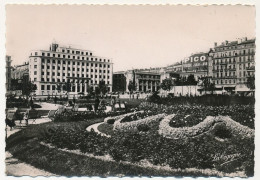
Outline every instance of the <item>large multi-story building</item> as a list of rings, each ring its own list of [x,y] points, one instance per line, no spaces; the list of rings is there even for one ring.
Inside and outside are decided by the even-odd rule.
[[[37,85],[37,89],[35,95],[41,96],[52,95],[66,94],[67,92],[65,86],[66,82],[70,84],[70,94],[73,95],[83,94],[87,94],[87,88],[91,86],[95,89],[99,84],[99,82],[103,80],[108,87],[108,91],[112,92],[112,85],[113,65],[111,59],[98,57],[93,55],[91,51],[72,48],[70,47],[62,47],[55,43],[51,44],[51,45],[49,50],[40,50],[32,51],[29,58],[29,73],[30,79],[33,83]]]
[[[5,82],[6,86],[6,92],[8,93],[11,89],[11,67],[12,69],[11,65],[12,59],[11,61],[11,56],[6,56],[6,84]]]
[[[227,91],[233,92],[246,91],[250,91],[246,85],[248,76],[253,76],[255,72],[255,39],[248,40],[247,38],[243,38],[236,41],[226,41],[219,45],[218,46],[216,42],[214,48],[210,50],[210,56],[212,57],[213,67],[213,80],[215,84],[217,89],[223,89]]]

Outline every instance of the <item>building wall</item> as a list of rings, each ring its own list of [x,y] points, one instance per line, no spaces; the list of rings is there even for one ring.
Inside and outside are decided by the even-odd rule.
[[[64,94],[66,91],[62,88],[68,81],[71,85],[71,90],[70,94],[75,94],[82,93],[87,94],[87,88],[90,86],[97,87],[100,81],[104,80],[106,85],[108,86],[110,93],[112,90],[112,83],[113,65],[110,59],[93,56],[93,53],[90,51],[71,48],[65,47],[61,47],[57,44],[53,44],[50,46],[50,50],[40,50],[32,52],[29,58],[29,74],[31,81],[37,85],[36,95],[54,95]],[[61,91],[57,91],[57,86],[61,86]]]
[[[208,52],[204,53],[197,53],[192,55],[188,57],[183,59],[182,61],[170,66],[166,67],[165,73],[169,75],[165,75],[165,77],[171,77],[171,74],[176,74],[176,73],[183,77],[187,77],[186,78],[191,74],[193,74],[196,80],[198,81],[200,77],[212,76],[212,58],[210,58]]]
[[[129,92],[128,88],[129,84],[131,81],[136,84],[136,91],[142,92],[146,92],[150,91],[153,92],[159,90],[160,81],[161,77],[159,71],[161,70],[157,68],[153,69],[141,69],[143,70],[138,69],[125,71],[121,72],[114,73],[114,78],[113,80],[114,86],[118,86],[121,81],[121,86],[120,84],[121,90],[119,91],[124,91]],[[115,89],[114,89],[115,91],[117,90]]]
[[[29,72],[29,64],[28,62],[22,65],[14,66],[14,68],[12,70],[11,75],[12,79],[22,79],[24,74]]]

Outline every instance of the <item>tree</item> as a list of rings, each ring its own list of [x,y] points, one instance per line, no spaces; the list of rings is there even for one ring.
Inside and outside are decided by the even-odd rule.
[[[11,79],[11,90],[15,91],[16,90],[22,90],[22,82],[19,82],[22,80],[15,79]]]
[[[63,91],[64,89],[67,93],[67,98],[69,98],[69,92],[71,92],[71,84],[69,80],[67,80],[67,81],[63,86]]]
[[[105,85],[105,81],[103,79],[99,82],[99,86],[98,86],[100,90],[101,94],[101,95],[105,95],[107,92],[107,88],[108,90],[106,83]]]
[[[99,95],[100,93],[101,92],[99,87],[96,87],[95,90],[95,95]]]
[[[197,83],[197,81],[195,79],[194,74],[190,74],[187,79],[187,80],[186,84],[190,86],[198,84]],[[189,91],[189,97],[191,93],[191,87],[189,87],[190,91],[189,89],[190,93]]]
[[[254,76],[249,76],[247,79],[247,87],[251,90],[255,90],[255,76],[253,75]]]
[[[136,91],[136,84],[133,83],[133,81],[129,81],[128,88],[128,89],[130,92],[131,94],[135,89]]]
[[[136,85],[133,81],[129,81],[128,88],[128,89],[130,93],[130,100],[131,98],[131,94],[134,93],[132,92],[136,90]]]
[[[212,81],[209,77],[204,77],[202,80],[202,84],[201,84],[203,88],[205,91],[206,92],[207,91],[211,91],[211,93],[212,95],[215,89],[215,83],[213,82]]]
[[[250,90],[254,91],[255,89],[255,75],[251,76],[250,75],[247,79],[247,86]]]
[[[23,82],[22,88],[23,86],[22,90],[22,94],[26,96],[28,99],[28,97],[31,93],[36,91],[37,90],[37,86],[30,81],[26,81],[28,82]]]
[[[95,94],[94,93],[94,89],[93,86],[86,85],[88,86],[87,89],[87,93],[91,95]]]
[[[56,84],[56,89],[59,93],[61,90],[62,84]]]
[[[187,79],[187,84],[190,85],[196,85],[197,83],[197,81],[195,79],[194,74],[190,74]]]
[[[163,80],[160,86],[162,89],[166,91],[170,91],[172,87],[173,85],[174,87],[174,82],[171,78],[167,78]]]

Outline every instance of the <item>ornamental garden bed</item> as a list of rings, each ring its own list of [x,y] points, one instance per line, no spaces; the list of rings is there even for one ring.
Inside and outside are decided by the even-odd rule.
[[[221,138],[236,136],[242,138],[253,138],[254,136],[254,130],[240,124],[225,116],[219,116],[215,117],[209,116],[201,122],[193,126],[181,127],[174,127],[170,124],[172,120],[175,116],[175,114],[167,116],[161,121],[159,128],[159,134],[167,138],[174,139],[179,139],[190,138],[198,136],[203,134],[204,133],[211,133]]]
[[[166,114],[162,113],[163,114],[159,114],[150,116],[143,116],[146,118],[142,119],[139,119],[133,120],[129,122],[122,122],[123,119],[127,117],[124,117],[120,120],[116,121],[114,124],[113,130],[116,131],[125,131],[123,132],[132,131],[144,131],[144,132],[149,130],[149,127],[155,125],[153,124],[158,124],[155,122],[159,122]]]
[[[187,176],[205,176],[205,171],[216,172],[222,171],[216,176],[231,176],[231,174],[242,177],[247,176],[252,176],[254,173],[254,130],[244,126],[239,123],[234,121],[226,116],[226,120],[222,121],[223,117],[216,117],[220,114],[227,115],[232,118],[233,114],[221,107],[215,112],[209,108],[201,106],[169,106],[149,104],[145,105],[143,104],[138,108],[141,110],[149,110],[158,114],[139,119],[135,119],[129,122],[120,122],[124,117],[130,115],[121,115],[120,118],[113,116],[115,120],[114,124],[103,123],[106,125],[97,128],[101,130],[111,134],[110,138],[102,136],[92,131],[90,132],[85,131],[86,126],[103,121],[103,119],[95,119],[76,122],[49,123],[48,125],[34,127],[42,127],[37,129],[29,128],[19,132],[9,137],[7,143],[7,150],[12,152],[13,155],[34,164],[37,166],[56,174],[65,175],[86,175],[111,176],[120,174],[123,175],[148,175],[158,176],[171,175],[178,176],[180,171]],[[200,124],[205,122],[205,126],[210,128],[214,126],[214,122],[220,122],[216,131],[212,131],[212,133],[199,133],[192,137],[172,139],[162,136],[158,130],[160,124],[166,121],[161,118],[168,119],[168,128],[174,128],[169,125],[174,116],[173,113],[180,114],[182,111],[187,116],[198,110],[200,109],[199,113],[206,115],[211,114],[212,116],[201,122],[196,125],[191,122],[185,125],[181,124],[177,129],[188,128],[187,132],[194,132],[189,130],[194,128],[194,126],[205,127]],[[95,156],[110,156],[114,161],[108,162],[101,161],[94,158],[73,155],[63,152],[59,154],[58,149],[76,150],[82,153],[89,153]],[[137,166],[135,164],[143,161],[159,167],[168,167],[170,171],[158,170],[151,168]],[[41,147],[40,142],[51,144],[54,148],[50,150],[44,149],[45,155],[40,151]],[[244,109],[244,112],[251,112],[251,107],[237,106],[238,107],[229,107],[234,110]],[[252,126],[249,116],[255,117],[253,113],[242,116],[246,118],[244,123]],[[30,151],[25,155],[21,155],[21,150],[25,147],[34,149],[37,152]],[[227,127],[228,133],[221,137],[224,131],[222,127]],[[187,168],[196,169],[196,173],[190,172]],[[122,161],[129,162],[127,166],[121,163]],[[196,132],[204,132],[205,128],[201,131],[196,129]],[[37,154],[42,158],[36,159]],[[210,176],[217,175],[211,172]],[[243,122],[240,117],[238,122]],[[174,171],[174,169],[179,169],[179,171]],[[31,157],[39,161],[33,160]],[[55,160],[49,161],[54,158]]]

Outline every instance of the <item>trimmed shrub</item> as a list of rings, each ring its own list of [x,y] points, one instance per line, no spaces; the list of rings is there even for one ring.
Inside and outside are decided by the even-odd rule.
[[[218,128],[215,132],[214,134],[216,134],[214,135],[222,139],[231,138],[232,136],[231,131],[229,130],[225,127],[220,127],[222,128]]]
[[[146,124],[142,124],[138,126],[137,127],[138,131],[145,132],[149,131],[150,129],[150,127]]]
[[[106,122],[109,124],[114,124],[115,120],[116,119],[108,119]]]

